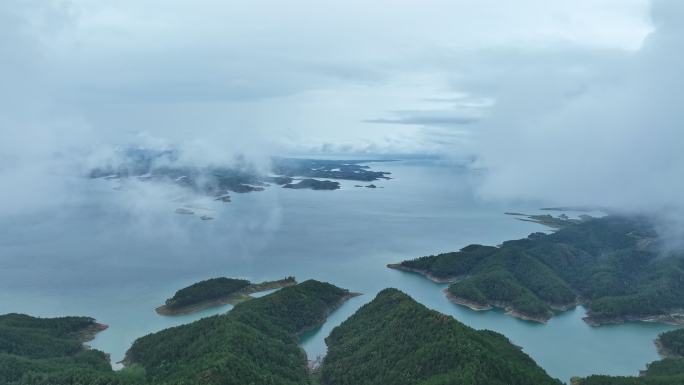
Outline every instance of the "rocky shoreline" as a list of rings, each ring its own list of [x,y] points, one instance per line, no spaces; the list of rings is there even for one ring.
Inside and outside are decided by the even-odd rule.
[[[537,316],[524,313],[516,310],[508,304],[499,302],[492,302],[484,304],[475,302],[458,296],[450,292],[448,288],[443,290],[449,300],[453,303],[464,306],[476,311],[483,311],[490,310],[494,308],[499,308],[504,310],[506,314],[523,320],[536,322],[546,324],[551,317],[552,316],[545,317]]]
[[[78,333],[78,337],[81,342],[84,343],[91,341],[95,338],[97,334],[109,328],[109,326],[105,324],[95,322]]]

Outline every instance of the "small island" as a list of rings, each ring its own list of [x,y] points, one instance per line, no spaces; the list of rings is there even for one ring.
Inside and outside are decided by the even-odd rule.
[[[335,190],[340,189],[340,183],[335,181],[322,180],[310,179],[303,179],[296,183],[289,183],[282,186],[283,188],[296,189],[326,190]]]
[[[571,219],[564,217],[539,216],[535,220],[558,229],[553,234],[533,233],[526,238],[507,241],[498,246],[470,245],[458,251],[422,257],[387,266],[391,268],[417,273],[438,282],[450,282],[445,294],[452,302],[478,310],[502,308],[510,315],[523,319],[544,323],[556,313],[583,303],[588,311],[584,321],[593,326],[631,321],[652,321],[684,325],[684,298],[681,294],[681,284],[684,280],[684,253],[664,252],[651,218],[643,216],[626,216],[610,215],[600,218]]]
[[[166,300],[164,305],[158,307],[154,310],[161,315],[170,316],[188,314],[200,311],[209,308],[227,304],[236,304],[252,298],[250,294],[296,285],[297,283],[294,277],[287,277],[283,279],[274,281],[268,281],[254,284],[247,280],[220,277],[201,281],[179,290],[170,298]]]
[[[234,166],[222,165],[207,167],[189,166],[179,162],[180,152],[173,150],[157,151],[145,149],[124,149],[120,155],[121,165],[103,165],[90,170],[88,176],[93,179],[117,180],[119,184],[131,179],[147,183],[168,182],[190,191],[212,197],[219,202],[230,203],[232,193],[240,194],[264,191],[272,184],[294,189],[329,190],[336,190],[341,187],[339,182],[320,179],[350,180],[362,182],[370,182],[390,179],[390,172],[372,170],[368,163],[379,163],[390,162],[394,160],[333,160],[272,157],[270,171],[266,173],[245,162]],[[178,209],[177,214],[193,214],[192,210]],[[295,184],[296,178],[301,180]]]

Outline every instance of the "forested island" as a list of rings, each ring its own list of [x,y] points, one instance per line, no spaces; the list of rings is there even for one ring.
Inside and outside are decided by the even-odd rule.
[[[159,314],[164,315],[177,315],[193,313],[201,310],[225,304],[235,304],[253,298],[249,295],[259,292],[286,287],[297,284],[295,277],[288,277],[280,280],[272,281],[268,281],[256,284],[244,279],[235,279],[223,277],[218,277],[201,281],[179,290],[170,298],[166,300],[164,305],[158,307],[154,310]]]
[[[328,351],[320,369],[320,383],[326,385],[384,385],[451,384],[474,385],[561,385],[560,381],[550,377],[528,356],[501,334],[485,330],[480,332],[457,321],[452,317],[427,308],[397,289],[385,289],[379,293],[375,299],[358,310],[355,314],[333,330],[326,340]]]
[[[478,245],[469,245],[458,251],[407,260],[389,267],[418,273],[437,281],[452,282],[446,290],[447,296],[454,302],[479,310],[494,307],[504,308],[513,316],[545,323],[557,311],[565,310],[582,303],[589,309],[585,321],[592,325],[639,320],[681,323],[683,319],[684,299],[684,258],[680,253],[664,252],[651,220],[647,217],[610,215],[602,218],[590,218],[568,224],[551,234],[535,233],[523,239],[507,241],[498,247]]]

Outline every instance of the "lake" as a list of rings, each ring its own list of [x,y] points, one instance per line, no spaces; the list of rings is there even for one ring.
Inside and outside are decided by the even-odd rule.
[[[40,316],[87,315],[111,326],[90,344],[110,354],[114,362],[121,360],[127,348],[138,337],[151,332],[229,310],[229,305],[187,316],[162,318],[153,310],[178,289],[199,280],[217,276],[242,277],[254,281],[269,280],[294,275],[300,281],[313,278],[361,293],[332,314],[326,324],[302,337],[302,345],[312,360],[325,353],[324,339],[332,329],[387,286],[401,289],[426,306],[444,312],[475,328],[498,330],[520,346],[553,376],[568,381],[571,376],[592,374],[635,375],[658,356],[652,340],[672,326],[649,323],[634,323],[593,328],[581,321],[585,309],[577,308],[552,319],[547,325],[518,320],[498,311],[476,312],[449,302],[441,291],[443,287],[419,276],[386,268],[385,264],[425,255],[455,250],[472,243],[494,244],[548,229],[534,223],[519,221],[502,213],[509,211],[537,213],[540,205],[532,202],[490,202],[481,199],[474,189],[478,176],[465,168],[430,160],[410,160],[375,164],[373,169],[393,172],[393,180],[374,182],[380,189],[356,188],[357,182],[342,181],[343,189],[335,191],[290,190],[273,186],[262,192],[233,195],[233,203],[220,203],[208,198],[194,197],[177,188],[145,182],[121,185],[117,180],[68,179],[71,196],[65,204],[17,216],[2,216],[0,225],[0,313],[21,312]],[[173,210],[183,205],[189,206],[197,215],[178,215]],[[210,215],[214,220],[200,221],[199,214]]]

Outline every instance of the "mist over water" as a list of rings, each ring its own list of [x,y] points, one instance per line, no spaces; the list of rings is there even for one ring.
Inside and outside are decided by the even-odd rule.
[[[583,323],[581,307],[551,320],[548,325],[539,325],[505,316],[500,312],[474,312],[448,302],[438,285],[418,276],[389,269],[384,266],[400,260],[457,249],[471,243],[493,244],[549,229],[502,214],[507,211],[537,213],[540,206],[537,202],[489,202],[479,199],[475,187],[481,177],[466,168],[431,160],[407,160],[398,162],[371,164],[374,170],[391,171],[394,179],[375,182],[379,189],[354,188],[355,182],[343,181],[341,191],[290,190],[272,186],[261,192],[234,194],[232,204],[190,195],[165,184],[136,183],[122,190],[114,190],[121,182],[101,179],[73,181],[71,204],[45,212],[1,217],[0,226],[6,230],[0,236],[0,309],[4,312],[22,312],[39,316],[88,315],[111,327],[91,342],[92,346],[111,354],[112,362],[120,361],[133,340],[150,332],[229,310],[229,305],[188,316],[162,318],[153,311],[179,288],[203,279],[220,276],[243,277],[258,282],[293,275],[300,281],[312,278],[364,293],[335,312],[323,327],[306,335],[301,342],[311,360],[325,353],[324,337],[336,326],[385,287],[397,287],[425,305],[451,315],[475,328],[487,328],[502,332],[534,358],[549,373],[566,381],[572,376],[596,373],[633,375],[658,356],[651,340],[669,326],[644,323],[592,328]],[[216,219],[202,222],[197,215],[177,215],[173,211],[182,204],[192,204],[200,212],[207,212]]]

